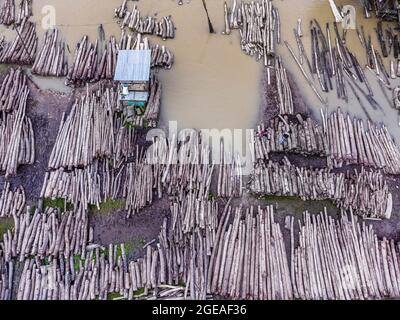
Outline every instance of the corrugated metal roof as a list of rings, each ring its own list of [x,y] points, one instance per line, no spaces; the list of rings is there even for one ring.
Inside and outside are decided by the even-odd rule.
[[[118,55],[117,64],[115,73],[114,80],[119,81],[149,81],[150,73],[151,54],[151,50],[119,50]]]

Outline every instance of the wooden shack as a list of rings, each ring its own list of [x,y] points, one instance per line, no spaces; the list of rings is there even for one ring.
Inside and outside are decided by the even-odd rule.
[[[144,113],[149,97],[150,85],[150,74],[151,50],[119,50],[114,80],[118,82],[119,100],[123,107],[127,108],[128,116],[140,115],[140,114]]]

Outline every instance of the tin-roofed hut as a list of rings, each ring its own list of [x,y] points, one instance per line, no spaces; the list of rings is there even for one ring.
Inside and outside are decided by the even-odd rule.
[[[119,82],[119,100],[121,104],[125,109],[128,117],[127,119],[144,114],[149,99],[150,85],[150,74],[151,54],[151,50],[120,50],[118,54],[117,64],[114,79],[115,81]]]

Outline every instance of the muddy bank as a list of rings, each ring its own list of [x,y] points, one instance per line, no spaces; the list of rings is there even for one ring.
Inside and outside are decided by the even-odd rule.
[[[142,210],[137,214],[129,218],[125,218],[127,213],[124,209],[118,209],[114,211],[104,213],[95,211],[89,215],[89,224],[94,230],[94,242],[104,245],[112,243],[124,243],[128,249],[128,259],[136,259],[144,256],[145,251],[143,245],[154,239],[158,238],[162,223],[165,217],[169,216],[169,202],[167,196],[161,199],[157,199],[149,206]]]
[[[63,112],[67,112],[72,106],[74,99],[73,94],[64,94],[48,90],[44,91],[38,88],[35,83],[29,80],[28,85],[30,92],[27,104],[27,114],[32,120],[33,127],[35,138],[35,163],[32,165],[26,165],[18,167],[17,175],[13,176],[8,179],[12,186],[22,185],[24,187],[28,205],[32,205],[38,200],[48,162],[49,157],[53,147]],[[0,188],[5,181],[4,176],[0,176]]]

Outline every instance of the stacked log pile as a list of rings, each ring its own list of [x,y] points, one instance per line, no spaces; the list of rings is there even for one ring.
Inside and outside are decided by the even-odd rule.
[[[210,261],[207,282],[208,292],[235,299],[266,299],[273,300],[292,299],[293,295],[286,250],[279,224],[274,221],[273,206],[263,209],[250,207],[244,214],[240,208],[233,210],[228,210],[219,222],[215,243]],[[233,222],[230,222],[230,215],[234,215]]]
[[[132,126],[137,127],[142,127],[153,128],[157,126],[160,111],[161,101],[161,85],[159,81],[153,72],[150,78],[150,90],[149,97],[147,102],[145,111],[141,113],[137,110],[135,110],[133,115],[129,113],[129,111],[126,107],[124,110],[124,114],[127,120]]]
[[[279,109],[279,113],[283,115],[284,114],[293,114],[294,112],[293,98],[291,88],[289,84],[285,67],[283,65],[280,55],[275,61],[275,67],[276,83],[277,87],[279,102],[278,100]]]
[[[98,39],[93,45],[85,35],[79,43],[78,42],[73,58],[72,63],[67,74],[66,85],[74,87],[79,87],[89,82],[99,81],[103,79],[112,80],[114,76],[118,54],[118,50],[128,50],[133,49],[138,50],[151,49],[151,68],[159,68],[170,69],[174,61],[174,57],[170,50],[164,46],[156,45],[152,47],[146,37],[142,38],[141,34],[131,35],[127,35],[123,30],[119,44],[113,35],[106,44],[101,45],[102,41]]]
[[[23,94],[26,89],[27,82],[25,74],[23,72],[21,68],[15,69],[11,68],[5,77],[1,85],[0,90],[0,111],[10,112],[14,110],[20,104],[20,100],[23,96]]]
[[[187,298],[190,293],[190,298],[206,298],[206,267],[211,248],[211,243],[206,244],[201,229],[193,234],[184,235],[182,229],[178,229],[178,226],[165,218],[159,236],[159,242],[154,245],[147,245],[144,257],[136,260],[128,261],[125,246],[109,245],[108,250],[95,244],[88,244],[84,252],[73,255],[71,251],[60,249],[58,256],[47,256],[47,259],[26,259],[18,286],[17,299],[24,300],[69,299],[73,300],[106,299],[109,293],[119,293],[126,299],[139,298],[135,291],[144,287],[144,295],[147,295],[149,290],[154,290],[154,296]],[[211,230],[210,240],[215,237],[215,224],[206,226]],[[186,289],[179,285],[183,278],[187,285]],[[166,292],[166,287],[172,290]],[[185,243],[179,242],[179,238]]]
[[[243,180],[241,162],[239,157],[234,157],[233,159],[224,152],[224,144],[221,140],[220,156],[220,160],[218,172],[217,191],[217,195],[221,197],[241,197],[243,193],[244,186],[243,185]]]
[[[269,160],[270,153],[281,152],[288,152],[306,155],[315,155],[327,157],[329,167],[340,167],[344,164],[357,164],[382,170],[388,174],[400,174],[400,151],[390,134],[385,126],[377,126],[369,121],[366,127],[361,119],[351,118],[349,114],[344,114],[339,107],[338,110],[328,115],[321,111],[323,127],[321,127],[309,117],[305,119],[298,113],[295,120],[286,116],[279,116],[271,120],[267,126],[261,124],[257,129],[254,140],[254,161]]]
[[[33,164],[35,159],[35,146],[33,129],[31,119],[25,115],[26,104],[29,92],[26,84],[17,104],[12,112],[8,113],[2,112],[0,120],[0,163],[1,169],[5,174],[6,178],[16,174],[19,165],[28,164]]]
[[[19,7],[19,11],[16,19],[16,23],[19,24],[26,18],[27,19],[33,15],[32,12],[32,0],[21,0]]]
[[[172,39],[175,37],[175,27],[173,22],[171,16],[164,16],[158,21],[155,17],[151,16],[141,16],[140,12],[135,5],[131,12],[127,9],[126,4],[123,3],[121,7],[117,8],[115,11],[115,17],[121,20],[121,29],[127,27],[136,33],[156,35],[163,38],[163,40]]]
[[[53,29],[50,31],[46,31],[44,36],[43,45],[32,67],[32,73],[44,76],[50,76],[63,77],[67,75],[68,69],[68,65],[67,58],[65,54],[65,44],[60,35],[58,29]]]
[[[25,206],[25,192],[22,186],[17,187],[15,190],[12,190],[9,182],[6,182],[3,188],[0,193],[0,217],[6,217],[19,216],[22,212]]]
[[[4,0],[1,6],[0,15],[0,24],[3,24],[8,26],[13,24],[15,20],[15,0]]]
[[[88,166],[97,158],[112,157],[115,146],[115,133],[119,131],[120,127],[114,129],[114,124],[121,125],[121,122],[114,121],[114,113],[117,105],[116,101],[117,95],[113,88],[101,88],[93,93],[88,92],[75,102],[69,115],[63,115],[52,152],[50,156],[48,165],[49,169],[57,169],[63,167],[69,169],[76,167]]]
[[[74,87],[78,87],[82,85],[95,79],[98,63],[98,40],[93,44],[89,41],[88,36],[84,36],[81,41],[77,44],[70,68],[67,75],[66,84]]]
[[[293,249],[293,220],[291,224],[292,251],[291,256],[291,269],[294,297],[302,299],[330,300],[334,299],[347,300],[381,299],[387,297],[399,297],[400,293],[399,281],[400,277],[400,268],[399,264],[400,252],[399,246],[394,241],[385,238],[379,240],[372,226],[367,226],[358,222],[356,217],[343,215],[339,221],[328,216],[326,213],[315,216],[305,213],[304,220],[299,233],[299,245]]]
[[[17,33],[16,37],[11,43],[5,43],[3,49],[0,54],[0,63],[16,64],[25,65],[31,65],[34,63],[37,49],[38,39],[36,33],[35,23],[29,21],[25,18],[17,28],[16,27]]]
[[[253,193],[260,195],[298,196],[303,200],[316,200],[331,199],[340,207],[347,209],[353,209],[355,213],[367,218],[390,218],[392,202],[387,184],[381,173],[372,171],[367,171],[362,168],[360,172],[354,171],[354,174],[350,173],[334,173],[328,169],[309,169],[293,166],[286,158],[283,165],[271,161],[267,164],[261,164],[255,167],[254,174],[250,183],[250,188]]]
[[[269,155],[274,152],[297,153],[308,155],[316,155],[325,156],[327,152],[327,140],[321,127],[309,117],[305,119],[299,114],[297,114],[295,119],[291,119],[286,115],[277,117],[271,120],[270,123],[266,126],[262,124],[258,126],[254,141],[254,158],[256,161],[265,159],[265,160],[269,159]]]
[[[96,160],[94,163],[83,168],[75,168],[71,171],[66,171],[62,168],[46,172],[40,197],[45,198],[56,199],[61,198],[72,204],[76,207],[81,206],[86,210],[91,205],[95,206],[100,210],[100,204],[105,201],[118,199],[124,197],[125,175],[126,167],[123,163],[116,168],[106,160],[102,161]]]
[[[1,301],[6,300],[11,300],[12,293],[14,280],[14,268],[15,268],[13,260],[7,261],[6,262],[5,257],[3,249],[0,246],[0,299]]]
[[[365,128],[362,120],[353,118],[352,120],[348,114],[344,115],[339,108],[336,112],[334,112],[328,117],[324,116],[324,132],[326,132],[329,148],[329,158],[336,162],[333,164],[340,167],[343,162],[349,164],[359,164],[376,168],[381,169],[388,174],[400,174],[400,151],[385,126],[378,127],[369,122]]]
[[[280,43],[280,25],[279,12],[272,4],[271,0],[252,1],[251,3],[242,2],[239,6],[236,0],[234,0],[232,8],[228,8],[226,2],[224,7],[225,17],[225,29],[224,34],[230,34],[232,29],[239,29],[241,40],[241,49],[247,54],[254,56],[259,60],[264,59],[265,66],[273,67],[273,62],[270,58],[275,56],[276,50],[276,43]]]
[[[118,50],[116,40],[114,36],[111,36],[108,42],[105,46],[102,55],[99,55],[99,63],[97,67],[95,79],[97,81],[101,79],[107,79],[111,80],[114,78],[115,70],[117,62],[117,58]]]
[[[66,212],[60,213],[58,209],[50,208],[46,209],[44,213],[40,213],[37,208],[31,216],[30,207],[27,207],[26,212],[18,216],[14,216],[14,232],[9,230],[3,236],[3,249],[6,262],[16,257],[21,262],[31,256],[39,258],[56,257],[62,254],[67,257],[71,255],[84,255],[88,243],[92,242],[93,230],[89,229],[88,224],[88,219],[85,211],[81,209],[71,212]]]
[[[119,50],[129,50],[133,49],[138,50],[144,50],[151,49],[151,68],[158,68],[171,69],[172,65],[174,61],[174,57],[172,53],[168,48],[163,45],[156,44],[155,46],[150,44],[149,38],[144,37],[140,34],[133,35],[129,34],[126,34],[123,29],[121,36],[119,44]]]

